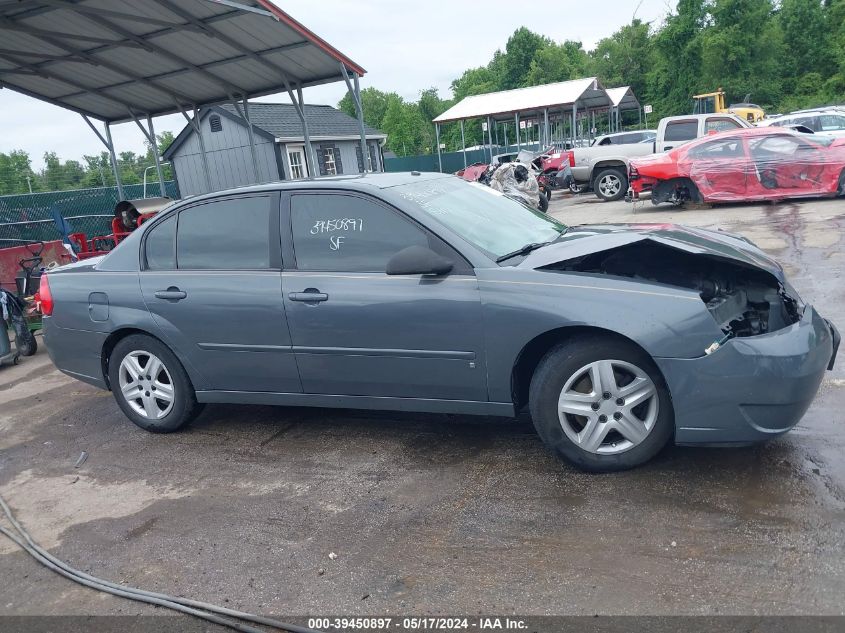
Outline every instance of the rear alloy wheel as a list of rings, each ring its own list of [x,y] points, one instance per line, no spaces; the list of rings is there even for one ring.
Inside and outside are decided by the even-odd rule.
[[[605,201],[613,201],[621,199],[627,193],[628,181],[627,177],[621,170],[614,168],[609,168],[600,171],[595,180],[593,187],[596,194],[599,198]]]
[[[122,394],[135,413],[153,421],[163,418],[172,410],[174,397],[173,380],[164,363],[152,353],[145,351],[132,351],[124,357],[120,364],[119,371],[119,387]]]
[[[674,417],[670,398],[662,377],[650,357],[631,344],[611,338],[590,336],[561,344],[549,351],[536,370],[530,386],[529,404],[533,421],[540,437],[555,453],[583,469],[593,471],[609,471],[627,469],[643,463],[655,455],[668,442],[674,427]]]
[[[116,401],[124,413],[133,423],[150,432],[161,433],[176,431],[196,417],[204,407],[197,402],[193,387],[183,367],[171,350],[161,342],[151,337],[139,334],[129,336],[117,343],[109,359],[109,382]]]

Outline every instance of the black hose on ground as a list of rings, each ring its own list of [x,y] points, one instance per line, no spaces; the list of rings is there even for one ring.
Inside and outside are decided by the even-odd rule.
[[[11,540],[43,565],[65,577],[78,583],[103,592],[133,600],[165,607],[246,633],[266,633],[261,629],[256,628],[219,616],[224,615],[294,633],[321,633],[316,630],[199,601],[182,598],[121,585],[92,576],[74,568],[53,556],[34,542],[28,533],[16,519],[4,499],[0,495],[0,507],[18,535],[0,526],[0,533]]]

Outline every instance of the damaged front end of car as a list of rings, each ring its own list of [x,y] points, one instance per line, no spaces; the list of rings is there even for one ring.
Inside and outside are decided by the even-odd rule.
[[[696,291],[726,338],[755,336],[782,329],[800,320],[803,306],[796,292],[769,272],[736,263],[714,256],[688,253],[666,245],[645,240],[549,265],[544,269],[606,275],[683,288]]]
[[[635,282],[637,293],[653,291],[657,294],[671,288],[694,292],[716,325],[710,345],[702,345],[697,354],[682,357],[658,352],[653,357],[671,392],[676,419],[675,442],[679,444],[751,444],[786,432],[799,421],[817,393],[825,372],[833,367],[841,338],[835,327],[801,299],[778,264],[745,238],[721,232],[673,225],[581,226],[569,230],[560,244],[537,252],[523,263],[539,271],[578,275],[583,281],[591,277]],[[667,336],[680,336],[692,328],[701,328],[701,323],[688,320],[668,325]]]

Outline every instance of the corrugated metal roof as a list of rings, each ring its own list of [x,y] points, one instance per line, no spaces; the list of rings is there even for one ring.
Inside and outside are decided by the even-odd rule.
[[[606,91],[614,107],[618,107],[622,110],[634,109],[638,109],[640,105],[630,86],[607,89]]]
[[[341,65],[362,76],[365,70],[267,0],[19,0],[0,3],[0,86],[109,122],[128,120],[133,114],[158,116],[194,106],[222,103],[247,94],[250,98],[284,91],[284,78],[303,87],[342,80]]]
[[[433,122],[443,122],[490,116],[495,118],[499,115],[516,113],[527,114],[538,114],[545,108],[577,105],[579,109],[596,109],[610,106],[611,102],[606,92],[595,77],[580,79],[466,97],[447,111],[435,118]]]

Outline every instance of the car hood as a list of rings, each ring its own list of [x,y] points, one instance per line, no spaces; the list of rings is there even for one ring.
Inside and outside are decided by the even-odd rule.
[[[617,248],[645,240],[649,240],[690,254],[711,256],[768,272],[781,282],[786,282],[782,266],[745,238],[731,233],[670,224],[621,224],[617,225],[588,225],[571,227],[560,239],[529,254],[517,267],[538,269],[599,252]]]

